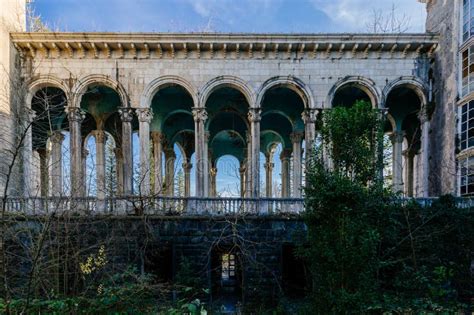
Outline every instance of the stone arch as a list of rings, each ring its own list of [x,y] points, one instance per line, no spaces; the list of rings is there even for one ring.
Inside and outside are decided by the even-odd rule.
[[[346,76],[346,77],[336,82],[329,92],[327,99],[327,108],[332,108],[332,104],[336,93],[340,88],[347,86],[351,86],[356,87],[360,89],[368,95],[374,108],[383,108],[381,94],[374,81],[370,79],[360,76]]]
[[[188,92],[191,97],[193,101],[194,106],[197,107],[198,101],[198,93],[196,88],[190,83],[184,79],[178,76],[168,75],[170,76],[163,76],[155,79],[148,84],[145,88],[142,94],[140,102],[140,108],[150,108],[154,95],[161,89],[167,87],[171,85],[177,85],[183,88]]]
[[[129,99],[127,94],[123,86],[118,82],[114,80],[110,79],[110,77],[105,75],[89,75],[77,81],[72,90],[73,100],[74,106],[79,107],[83,96],[89,86],[93,84],[100,84],[108,87],[116,91],[119,96],[121,103],[122,107],[126,107],[129,106]]]
[[[51,75],[45,75],[43,76],[35,77],[29,81],[27,87],[27,91],[26,104],[27,108],[31,109],[31,104],[34,96],[40,89],[48,87],[54,87],[62,90],[66,97],[67,102],[69,103],[69,98],[70,92],[69,87],[65,84],[63,80]]]
[[[386,102],[391,91],[397,88],[401,87],[405,87],[411,90],[416,93],[420,100],[421,104],[421,108],[425,108],[428,102],[427,92],[429,89],[427,85],[420,79],[414,76],[404,76],[392,81],[386,85],[383,91],[383,106],[385,107]]]
[[[207,101],[210,95],[217,89],[221,87],[229,87],[234,88],[241,92],[245,97],[250,107],[256,106],[260,105],[256,103],[256,96],[255,92],[248,84],[248,83],[238,77],[225,75],[226,76],[220,76],[213,79],[206,83],[201,89],[199,93],[199,106],[204,108]]]
[[[315,103],[312,92],[308,86],[301,80],[295,77],[291,76],[276,76],[278,77],[273,77],[264,82],[259,90],[257,98],[257,105],[262,108],[262,103],[265,95],[267,91],[274,87],[286,87],[292,90],[300,96],[303,102],[305,108],[315,108]]]

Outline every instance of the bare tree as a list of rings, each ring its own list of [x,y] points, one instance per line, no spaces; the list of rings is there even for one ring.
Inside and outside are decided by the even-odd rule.
[[[410,17],[405,14],[399,14],[397,6],[393,2],[391,8],[389,11],[384,11],[380,9],[373,9],[371,19],[366,25],[367,31],[374,33],[404,33],[408,31],[410,27],[411,21]]]

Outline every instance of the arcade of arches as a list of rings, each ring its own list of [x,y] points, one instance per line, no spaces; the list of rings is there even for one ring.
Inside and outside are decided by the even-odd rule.
[[[54,86],[43,86],[32,95],[31,108],[36,117],[32,127],[32,149],[36,158],[37,190],[43,196],[71,195],[78,197],[90,195],[102,198],[124,195],[202,197],[232,196],[237,197],[264,197],[301,198],[304,179],[305,150],[316,145],[316,118],[322,109],[310,108],[305,92],[293,84],[275,84],[261,90],[258,104],[247,90],[238,85],[220,84],[209,90],[200,107],[189,88],[176,83],[162,84],[155,89],[147,108],[129,108],[119,90],[109,85],[97,81],[83,88],[77,106],[68,105],[70,99],[63,90]],[[348,82],[334,88],[330,99],[331,106],[350,106],[359,99],[371,102],[375,108],[383,108],[387,118],[385,130],[387,139],[385,177],[387,183],[407,196],[422,196],[426,190],[423,165],[427,165],[423,147],[427,134],[424,91],[416,85],[407,82],[393,86],[385,95],[383,104],[373,88],[362,82]],[[232,172],[235,180],[235,189],[226,192],[218,179],[219,172]],[[232,160],[232,166],[223,165]]]

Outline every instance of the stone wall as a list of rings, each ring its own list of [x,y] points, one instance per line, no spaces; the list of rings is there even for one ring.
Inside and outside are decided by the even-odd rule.
[[[426,28],[428,32],[435,32],[440,34],[440,41],[433,65],[434,99],[435,109],[431,120],[430,151],[430,181],[431,195],[436,196],[444,194],[457,192],[456,169],[456,134],[457,128],[456,124],[457,114],[458,87],[459,77],[458,73],[460,57],[458,51],[459,47],[460,19],[462,1],[454,0],[438,0],[430,2],[427,6],[428,14]]]
[[[185,260],[190,262],[195,275],[200,281],[203,288],[212,288],[216,286],[215,272],[212,268],[215,251],[233,251],[241,260],[243,302],[260,302],[263,297],[274,303],[281,293],[280,289],[285,289],[285,284],[282,280],[282,260],[290,258],[282,256],[283,246],[289,244],[295,247],[305,239],[306,228],[301,218],[263,217],[190,217],[186,218],[176,217],[63,217],[55,218],[47,226],[48,218],[22,218],[12,222],[13,229],[8,229],[9,235],[7,250],[11,253],[8,264],[19,286],[26,283],[25,278],[30,270],[31,262],[29,248],[38,243],[42,229],[48,226],[40,261],[42,279],[53,279],[57,270],[48,266],[48,259],[52,260],[69,255],[69,272],[78,272],[78,263],[86,261],[88,255],[96,253],[101,246],[105,246],[108,262],[106,266],[109,271],[117,272],[123,270],[128,266],[134,266],[139,270],[147,272],[154,251],[167,250],[167,255],[163,256],[163,261],[151,262],[164,266],[171,264],[167,277],[173,281],[179,271],[181,262]],[[302,274],[303,270],[294,270],[295,273]],[[50,260],[49,264],[54,265]]]

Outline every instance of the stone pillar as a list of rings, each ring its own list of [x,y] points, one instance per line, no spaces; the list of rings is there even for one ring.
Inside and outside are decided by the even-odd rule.
[[[251,137],[251,149],[250,172],[250,196],[254,198],[259,198],[260,196],[259,189],[260,191],[260,164],[259,166],[260,158],[260,132],[261,110],[260,108],[249,108],[248,118],[250,123]]]
[[[306,109],[302,114],[302,118],[304,122],[305,126],[305,161],[307,166],[311,158],[311,155],[315,146],[316,130],[316,125],[315,127],[317,116],[319,111],[316,109]]]
[[[154,171],[154,194],[159,195],[163,194],[163,175],[162,164],[163,144],[165,140],[165,136],[160,132],[154,131],[150,134],[152,135],[153,147]]]
[[[82,151],[81,157],[82,173],[84,174],[84,178],[82,182],[83,184],[82,188],[83,186],[84,195],[87,196],[89,195],[89,188],[88,185],[91,184],[87,182],[87,159],[89,152],[86,148],[83,148]]]
[[[246,144],[247,142],[246,151],[246,160],[245,164],[246,168],[245,179],[244,188],[245,188],[244,192],[244,196],[248,198],[251,197],[251,164],[250,162],[252,158],[251,136],[250,131],[249,130],[246,134]]]
[[[141,195],[146,196],[150,195],[150,133],[150,123],[152,119],[153,115],[151,109],[147,108],[138,108],[137,111],[139,123],[139,130],[140,152],[140,191]]]
[[[191,195],[191,179],[190,175],[192,167],[192,164],[188,162],[186,162],[182,164],[182,165],[184,172],[184,183],[185,181],[184,190],[184,196],[186,197],[190,197]]]
[[[114,151],[115,156],[116,160],[116,164],[117,182],[117,195],[122,195],[123,193],[123,158],[122,149],[120,148],[115,148]]]
[[[22,180],[23,186],[23,194],[25,197],[36,196],[37,191],[35,187],[35,182],[33,179],[33,151],[32,128],[31,124],[34,120],[36,115],[34,111],[30,109],[26,109],[25,112],[26,119],[25,124],[26,132],[24,136],[23,145],[21,149],[22,158],[23,162],[23,176]]]
[[[245,197],[245,191],[246,173],[246,167],[244,162],[242,162],[241,161],[239,170],[240,178],[240,194],[242,198]]]
[[[301,197],[302,173],[302,147],[303,133],[299,132],[294,132],[290,135],[293,146],[293,192],[292,197],[297,198]]]
[[[96,195],[99,200],[104,200],[106,195],[106,191],[105,168],[105,149],[106,135],[103,130],[94,130],[93,134],[95,138],[96,150]]]
[[[82,145],[81,128],[81,124],[84,118],[84,115],[78,107],[66,107],[68,117],[70,132],[70,143],[71,159],[70,168],[71,174],[70,178],[71,182],[71,197],[80,197],[84,195],[84,191],[83,187],[85,180],[84,181],[85,173],[83,172],[82,153]]]
[[[406,165],[405,174],[406,182],[405,193],[407,197],[412,197],[414,196],[413,191],[414,193],[414,158],[415,154],[416,153],[409,149],[403,152],[403,154],[405,158],[406,163],[404,164]]]
[[[213,197],[217,197],[217,188],[216,183],[217,169],[216,167],[212,167],[210,170],[210,196]]]
[[[272,192],[273,187],[272,179],[272,174],[274,166],[274,163],[271,162],[271,156],[269,155],[268,154],[266,163],[264,165],[266,173],[266,197],[268,198],[272,198],[273,194],[273,190]]]
[[[133,158],[132,135],[132,128],[131,124],[133,117],[133,112],[131,108],[120,108],[119,111],[122,123],[122,136],[123,176],[123,195],[131,195],[133,192]]]
[[[51,180],[51,192],[52,196],[56,196],[57,197],[62,195],[63,191],[62,168],[62,143],[64,139],[64,135],[59,131],[54,131],[50,137],[51,147],[51,172],[50,176]]]
[[[195,107],[192,111],[195,124],[195,143],[196,165],[196,197],[204,197],[208,195],[208,178],[209,174],[208,169],[208,157],[207,142],[205,128],[205,122],[208,116],[206,110],[203,108]]]
[[[393,147],[393,181],[392,186],[395,193],[403,192],[403,160],[402,155],[403,145],[403,141],[405,133],[402,131],[396,131],[392,133],[391,139]]]
[[[280,155],[281,165],[281,186],[282,184],[281,191],[281,197],[284,198],[289,198],[290,196],[290,167],[291,151],[287,149],[283,149]]]
[[[429,137],[430,123],[429,118],[425,112],[425,109],[422,109],[420,117],[419,117],[421,125],[421,185],[421,197],[425,198],[429,197]]]
[[[174,196],[174,181],[175,163],[176,157],[175,153],[172,149],[168,149],[166,150],[165,151],[165,187],[166,195],[172,197]]]
[[[49,182],[48,167],[47,163],[48,155],[47,150],[43,148],[37,150],[40,160],[40,189],[41,197],[47,197],[48,195]]]

